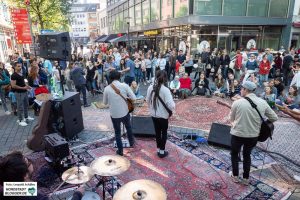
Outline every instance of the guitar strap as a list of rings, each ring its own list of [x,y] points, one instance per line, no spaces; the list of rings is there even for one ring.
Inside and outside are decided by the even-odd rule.
[[[249,97],[245,97],[245,98],[257,112],[259,115],[262,121],[263,123],[264,121],[264,120],[261,114],[257,108],[257,106]]]

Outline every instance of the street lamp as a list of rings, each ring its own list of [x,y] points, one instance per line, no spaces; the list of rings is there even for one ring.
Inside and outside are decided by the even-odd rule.
[[[127,34],[128,46],[128,50],[130,53],[130,40],[129,36],[130,22],[131,17],[125,17],[125,18],[127,25]]]

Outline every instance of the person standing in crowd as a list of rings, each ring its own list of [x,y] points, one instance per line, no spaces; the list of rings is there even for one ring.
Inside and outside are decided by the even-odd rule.
[[[184,65],[185,69],[185,73],[187,73],[190,78],[190,76],[191,72],[192,74],[193,66],[193,61],[192,57],[188,56],[187,55],[186,60]]]
[[[235,79],[239,81],[240,81],[242,67],[243,67],[242,61],[243,63],[243,57],[241,53],[240,54],[240,50],[238,50],[237,49],[236,54],[234,69],[235,73],[234,71]]]
[[[115,62],[115,66],[117,70],[120,70],[120,62],[122,58],[120,53],[119,52],[117,48],[114,48],[113,50],[113,54]]]
[[[8,110],[6,102],[6,90],[10,83],[10,78],[9,74],[7,70],[5,70],[4,65],[1,61],[0,64],[0,95],[1,101],[4,111],[6,115],[10,115],[11,114]]]
[[[126,68],[120,72],[125,73],[125,75],[124,82],[130,86],[132,82],[133,80],[134,82],[135,76],[135,64],[130,58],[129,55],[125,56],[125,60],[126,62],[125,64]]]
[[[274,62],[275,64],[273,65],[274,69],[273,73],[275,74],[272,76],[277,77],[278,77],[279,74],[280,76],[282,69],[282,65],[283,61],[281,57],[281,54],[282,53],[278,52],[275,57]]]
[[[116,68],[113,58],[114,60],[113,56],[108,56],[106,62],[104,64],[104,70],[106,79],[109,85],[111,81],[109,80],[109,76],[110,72],[116,70]]]
[[[179,50],[179,55],[177,57],[178,62],[182,65],[186,60],[186,56],[184,55],[182,50]]]
[[[71,70],[70,74],[70,78],[73,82],[75,86],[76,91],[80,93],[82,93],[83,97],[84,107],[88,107],[91,106],[87,103],[86,86],[86,80],[84,76],[85,74],[82,67],[78,65],[80,64],[79,63],[75,63],[75,67]]]
[[[259,85],[262,86],[264,82],[268,82],[268,78],[271,67],[271,63],[269,62],[268,57],[267,55],[264,55],[262,60],[259,65]]]
[[[34,118],[30,117],[28,114],[28,104],[29,104],[28,100],[28,96],[27,91],[31,89],[31,87],[25,84],[25,79],[21,71],[22,71],[22,67],[21,63],[15,63],[15,72],[12,74],[11,79],[11,86],[15,94],[17,103],[18,121],[17,121],[20,126],[27,126],[28,121],[34,120]],[[23,116],[23,112],[24,114],[24,119]]]
[[[169,59],[169,65],[168,76],[168,80],[171,80],[170,77],[171,79],[171,73],[173,77],[172,77],[172,81],[175,77],[176,69],[176,50],[172,50],[174,51],[171,51]]]
[[[120,82],[120,73],[117,71],[112,71],[110,74],[110,80],[112,80],[112,83],[104,89],[103,102],[106,106],[108,104],[113,125],[115,132],[115,136],[118,149],[116,153],[119,155],[123,156],[123,148],[121,136],[121,122],[125,125],[130,146],[133,147],[134,143],[135,143],[132,131],[131,124],[130,116],[126,99],[136,100],[136,97],[128,85]]]
[[[283,84],[284,82],[285,86],[288,86],[289,82],[289,75],[292,68],[293,61],[293,57],[288,53],[284,53],[283,64],[282,64],[283,80]]]
[[[165,70],[166,64],[166,60],[167,59],[163,58],[163,54],[161,52],[159,55],[158,53],[157,65],[157,69],[161,70]]]
[[[228,75],[228,70],[230,62],[230,58],[227,54],[226,50],[224,50],[220,58],[220,61],[222,73],[224,79],[226,80]]]
[[[148,53],[147,52],[145,62],[146,70],[147,82],[150,83],[151,81],[151,77],[153,77],[152,65],[152,61],[150,59],[150,54]]]
[[[250,75],[250,74],[255,73],[258,68],[258,65],[254,54],[252,54],[251,53],[250,58],[246,63],[245,68],[246,68],[246,72],[243,82],[247,81]]]
[[[157,72],[155,81],[153,85],[150,85],[147,91],[146,101],[147,101],[149,109],[154,125],[156,136],[157,154],[160,158],[164,158],[168,155],[168,151],[165,150],[166,141],[167,141],[168,120],[171,114],[171,112],[175,110],[175,103],[173,100],[172,95],[169,89],[164,85],[168,82],[167,74],[163,69]]]
[[[232,173],[232,178],[235,183],[241,181],[243,184],[248,185],[249,183],[249,177],[251,162],[251,150],[255,147],[257,143],[261,125],[261,118],[257,112],[246,99],[242,98],[234,102],[232,106],[230,115],[230,119],[232,123],[231,134],[231,151]],[[241,96],[250,98],[256,105],[261,115],[266,117],[272,122],[276,121],[278,118],[274,111],[271,108],[266,101],[256,96],[254,93],[256,86],[253,82],[245,81],[242,86],[241,92]],[[239,154],[243,145],[243,177],[240,181],[239,177]]]
[[[66,79],[66,84],[68,91],[73,92],[73,84],[74,86],[72,79],[71,81],[70,76],[71,70],[72,70],[74,66],[74,62],[71,61],[66,69],[65,71],[64,69],[64,75]]]

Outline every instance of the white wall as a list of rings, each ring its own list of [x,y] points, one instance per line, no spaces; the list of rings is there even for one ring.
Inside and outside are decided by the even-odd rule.
[[[86,13],[72,13],[72,20],[73,18],[72,25],[72,30],[73,34],[72,34],[74,38],[79,37],[88,37],[90,36],[89,32],[88,19],[88,14]],[[77,17],[80,16],[82,17]]]
[[[106,9],[101,9],[98,11],[97,12],[97,20],[99,32],[99,35],[104,35],[102,34],[108,35],[108,25],[106,20],[105,27],[101,27],[101,19],[103,19],[107,17],[107,9],[105,8]]]

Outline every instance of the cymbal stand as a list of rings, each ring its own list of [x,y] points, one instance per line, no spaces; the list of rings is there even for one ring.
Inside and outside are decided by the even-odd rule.
[[[107,183],[111,183],[111,192],[113,197],[114,191],[114,184],[115,180],[113,176],[103,176],[95,175],[96,179],[99,181],[97,185],[96,186],[97,189],[100,185],[102,185],[103,199],[104,200],[105,200],[106,197],[105,192],[105,185],[106,187]]]

